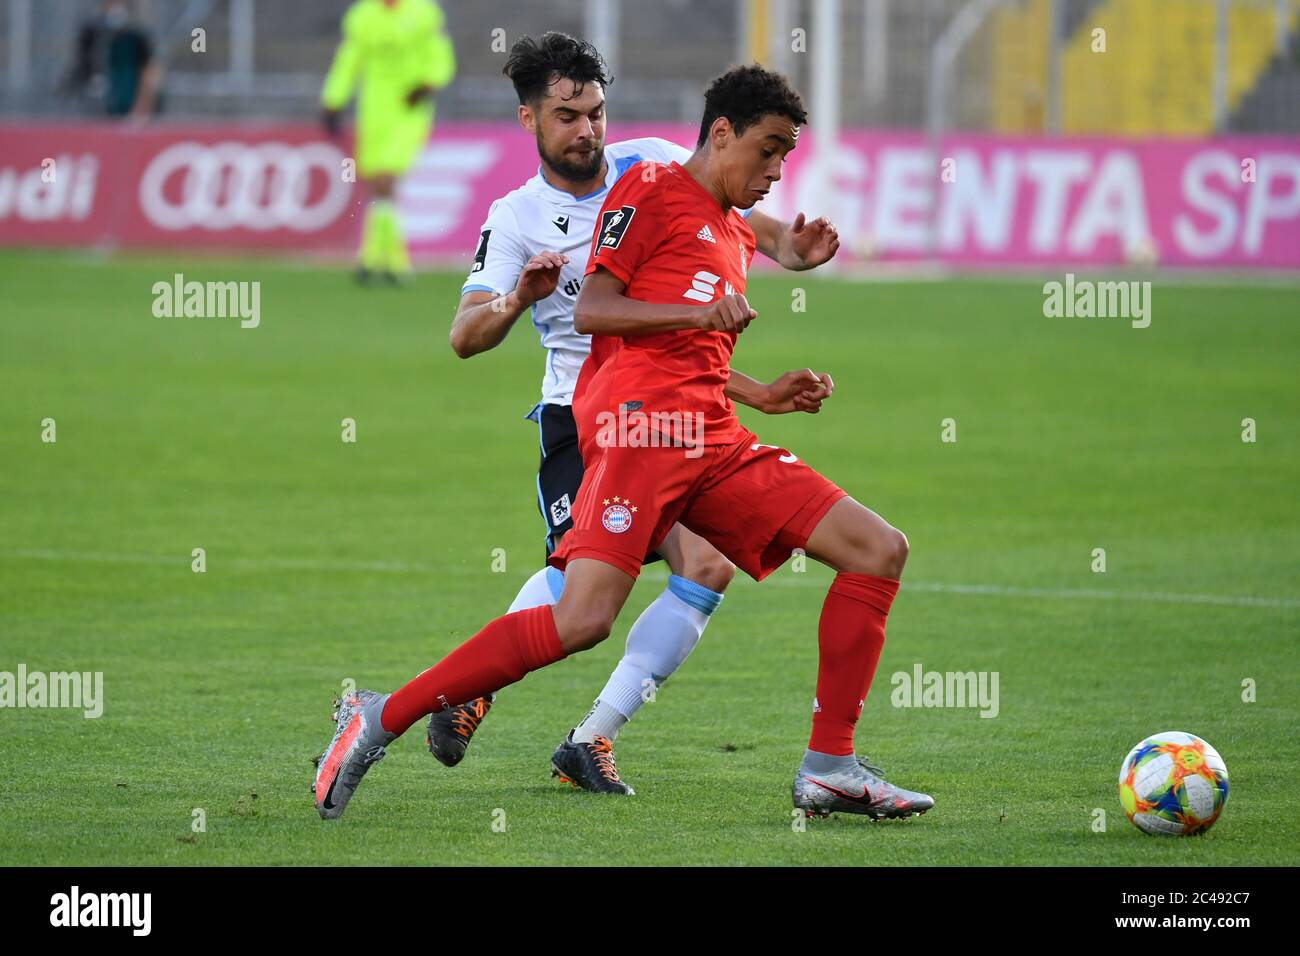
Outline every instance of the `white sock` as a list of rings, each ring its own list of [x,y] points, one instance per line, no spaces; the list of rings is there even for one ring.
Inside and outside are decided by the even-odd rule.
[[[574,742],[590,742],[598,735],[613,741],[628,719],[611,705],[598,698],[592,708],[573,732]]]
[[[539,570],[524,583],[508,610],[508,613],[545,605],[555,605],[563,588],[563,573],[556,569],[548,566]]]
[[[624,654],[592,708],[573,734],[575,742],[590,742],[597,734],[613,740],[621,728],[684,661],[699,641],[711,614],[724,596],[673,574],[666,590],[642,613],[630,630]]]

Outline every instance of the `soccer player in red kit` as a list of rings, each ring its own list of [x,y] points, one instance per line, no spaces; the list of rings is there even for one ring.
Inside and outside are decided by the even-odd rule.
[[[882,818],[922,813],[934,805],[931,796],[898,788],[853,752],[853,733],[883,646],[885,623],[907,555],[906,536],[787,451],[761,442],[740,424],[724,391],[736,338],[757,315],[744,298],[746,275],[755,250],[754,234],[736,209],[752,207],[774,184],[806,118],[801,99],[782,76],[758,66],[734,67],[709,86],[697,150],[685,164],[646,164],[622,177],[607,195],[575,313],[576,331],[593,335],[592,349],[575,391],[574,410],[583,446],[585,470],[571,530],[550,561],[567,572],[559,602],[499,617],[439,662],[388,696],[360,690],[341,702],[335,736],[320,763],[314,788],[317,810],[325,819],[341,815],[360,780],[388,743],[433,710],[487,694],[607,637],[646,556],[678,520],[759,581],[799,549],[837,571],[818,622],[819,669],[809,745],[794,778],[793,804],[810,815],[842,811]],[[838,243],[831,226],[823,220],[827,243]]]

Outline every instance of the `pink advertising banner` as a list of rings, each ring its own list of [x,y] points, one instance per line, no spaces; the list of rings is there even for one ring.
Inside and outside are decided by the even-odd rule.
[[[0,244],[24,246],[120,246],[153,248],[310,249],[348,246],[356,229],[360,191],[347,175],[347,144],[327,141],[312,127],[206,125],[131,127],[104,124],[0,126]]]
[[[1064,139],[960,135],[931,142],[922,134],[849,130],[835,151],[818,155],[811,134],[789,159],[783,179],[759,208],[785,219],[799,211],[832,216],[845,240],[844,259],[900,262],[928,260],[968,267],[1151,264],[1174,266],[1300,269],[1300,137],[1238,137],[1206,140]],[[80,245],[347,252],[355,240],[366,194],[349,176],[349,143],[324,139],[313,126],[220,124],[130,129],[114,125],[0,125],[0,244],[13,246]],[[412,250],[421,259],[468,265],[489,204],[536,173],[538,163],[533,141],[513,123],[442,123],[402,184],[399,200]],[[610,141],[654,135],[691,146],[696,129],[686,124],[619,124],[610,128]]]
[[[1242,138],[1206,141],[1104,139],[1057,139],[962,136],[942,138],[933,147],[919,135],[849,132],[829,163],[808,156],[790,164],[793,204],[832,213],[856,253],[902,261],[929,254],[954,265],[1114,264],[1135,261],[1179,266],[1300,267],[1300,138]]]

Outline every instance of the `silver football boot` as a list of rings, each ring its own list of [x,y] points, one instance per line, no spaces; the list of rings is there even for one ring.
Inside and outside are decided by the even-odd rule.
[[[848,767],[826,774],[809,773],[801,766],[794,779],[792,794],[794,807],[803,810],[806,816],[826,817],[835,812],[862,814],[874,820],[904,818],[914,813],[923,814],[935,804],[929,795],[900,788],[883,779],[883,770],[859,757]]]
[[[335,713],[336,731],[330,745],[317,761],[317,770],[313,787],[316,808],[323,819],[333,819],[341,816],[361,779],[371,766],[385,756],[385,746],[397,736],[383,730],[379,717],[387,697],[367,689],[347,693],[338,701]]]

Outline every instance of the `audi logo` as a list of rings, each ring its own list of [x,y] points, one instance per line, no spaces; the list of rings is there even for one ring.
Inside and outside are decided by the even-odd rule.
[[[139,200],[146,217],[159,228],[174,231],[197,227],[215,231],[241,228],[262,231],[285,228],[306,234],[329,225],[349,203],[352,185],[341,179],[343,154],[328,143],[311,143],[294,146],[278,142],[251,144],[231,141],[212,144],[186,141],[166,147],[150,162],[139,183]],[[172,181],[179,176],[179,189]],[[319,184],[313,192],[313,179]]]

